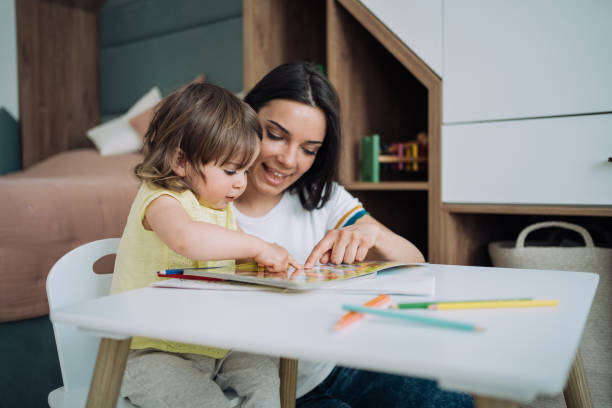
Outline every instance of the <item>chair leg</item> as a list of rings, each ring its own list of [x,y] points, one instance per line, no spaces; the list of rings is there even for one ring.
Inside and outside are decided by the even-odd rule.
[[[580,352],[578,350],[565,387],[563,392],[567,408],[592,408],[593,406],[590,393],[585,374]]]
[[[298,361],[294,359],[282,358],[280,360],[279,374],[280,378],[280,390],[281,408],[295,408],[296,398],[297,372]]]
[[[100,345],[94,371],[87,401],[87,408],[116,408],[125,368],[131,339],[119,340],[105,338],[101,338]]]

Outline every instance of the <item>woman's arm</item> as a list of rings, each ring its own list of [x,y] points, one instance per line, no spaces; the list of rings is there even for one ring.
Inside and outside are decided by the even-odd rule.
[[[306,268],[314,266],[317,262],[338,264],[343,263],[351,263],[368,259],[388,260],[410,262],[423,262],[424,258],[421,252],[409,241],[393,232],[369,215],[364,215],[353,225],[339,229],[330,230],[314,248],[305,263]]]
[[[193,221],[181,205],[178,200],[168,195],[161,195],[150,203],[145,212],[144,226],[155,232],[164,243],[175,252],[190,259],[208,261],[230,259],[253,258],[255,261],[273,271],[287,270],[288,264],[297,268],[301,267],[285,249],[275,244],[269,243],[251,235],[229,229],[205,222]]]

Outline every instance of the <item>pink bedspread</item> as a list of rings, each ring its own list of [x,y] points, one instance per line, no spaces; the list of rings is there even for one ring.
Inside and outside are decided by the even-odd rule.
[[[45,281],[50,268],[59,258],[70,250],[84,243],[104,238],[121,236],[132,201],[138,189],[139,182],[133,174],[133,167],[143,159],[139,153],[101,157],[95,149],[79,149],[58,154],[24,171],[0,177],[1,216],[0,225],[0,322],[36,317],[49,313],[45,289]]]

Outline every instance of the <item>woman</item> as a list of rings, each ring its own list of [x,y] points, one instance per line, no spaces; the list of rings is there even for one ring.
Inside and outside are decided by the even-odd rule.
[[[367,258],[397,260],[409,262],[424,262],[423,255],[413,244],[385,227],[365,212],[359,201],[337,183],[341,129],[338,97],[332,85],[312,63],[291,63],[279,66],[266,75],[246,96],[245,100],[257,113],[263,129],[263,137],[259,156],[249,171],[246,191],[235,203],[238,222],[244,231],[285,247],[298,261],[309,267],[317,263],[353,263]],[[297,403],[299,407],[351,407],[379,405],[387,407],[399,406],[407,403],[411,406],[471,406],[471,399],[467,395],[439,391],[433,382],[340,367],[325,363],[300,361],[298,369]]]

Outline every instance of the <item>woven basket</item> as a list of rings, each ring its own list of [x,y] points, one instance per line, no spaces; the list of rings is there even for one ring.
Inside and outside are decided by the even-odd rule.
[[[493,242],[489,244],[489,252],[494,266],[502,267],[561,270],[591,272],[612,272],[612,248],[596,247],[590,234],[586,229],[578,225],[559,221],[548,221],[530,225],[519,233],[516,243],[509,241]],[[585,243],[585,247],[570,247],[550,246],[545,243],[534,243],[534,246],[525,246],[525,240],[528,234],[536,230],[551,227],[563,228],[575,231],[581,235]]]
[[[594,408],[612,407],[612,388],[610,384],[612,377],[612,278],[612,248],[596,247],[589,232],[581,226],[565,222],[552,221],[533,224],[520,231],[516,242],[493,242],[489,244],[489,252],[494,266],[504,267],[592,272],[598,273],[600,280],[585,329],[580,348]],[[550,246],[550,242],[535,242],[526,247],[525,242],[526,236],[535,230],[552,227],[568,229],[578,232],[586,244],[582,247],[570,247]],[[555,397],[542,398],[521,407],[534,408],[564,407],[563,395]]]

